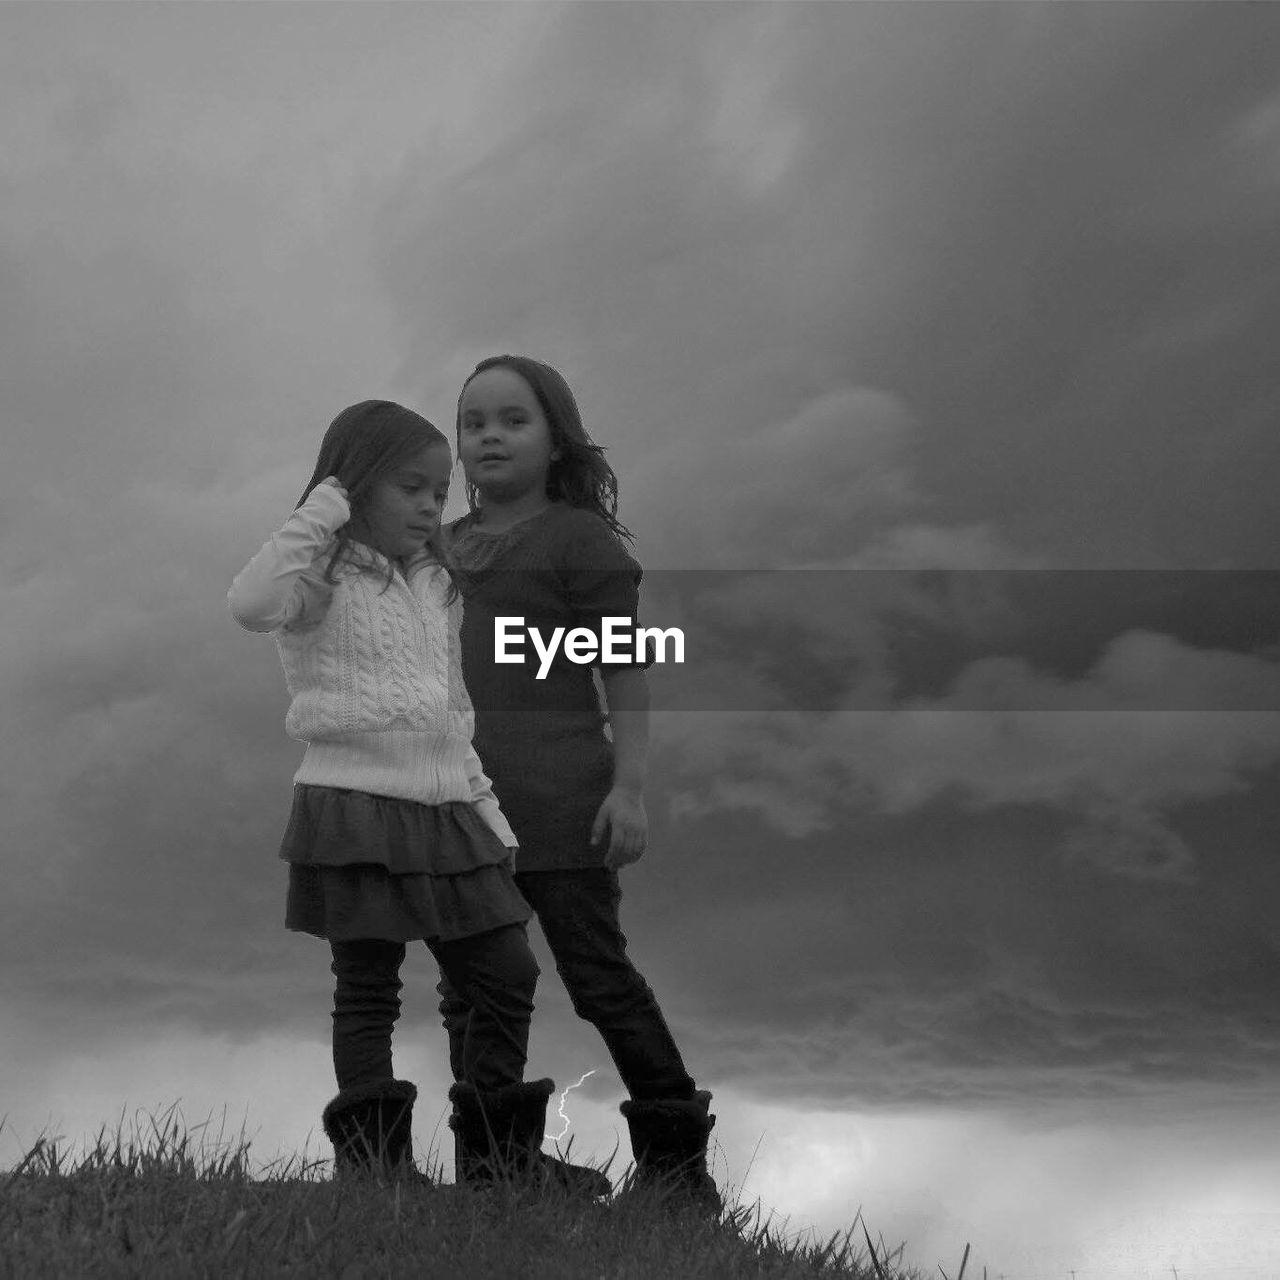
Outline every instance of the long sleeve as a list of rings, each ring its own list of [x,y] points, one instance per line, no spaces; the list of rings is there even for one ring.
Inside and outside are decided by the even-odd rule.
[[[500,839],[505,847],[512,848],[517,846],[518,840],[503,814],[480,759],[473,746],[467,745],[466,767],[472,792],[472,801],[481,817]]]
[[[349,503],[334,486],[321,483],[235,578],[227,596],[234,619],[247,630],[265,632],[309,620],[311,614],[326,607],[329,593],[318,570],[311,568],[334,534],[350,517]]]

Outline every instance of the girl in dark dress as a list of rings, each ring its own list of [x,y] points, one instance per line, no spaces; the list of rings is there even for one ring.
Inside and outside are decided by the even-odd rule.
[[[617,478],[585,430],[572,391],[555,369],[528,357],[504,355],[482,361],[463,386],[457,414],[457,449],[466,474],[470,513],[450,525],[448,545],[464,600],[461,663],[476,715],[475,745],[518,840],[515,881],[534,910],[576,1011],[599,1030],[630,1097],[620,1108],[628,1121],[638,1179],[667,1181],[699,1205],[717,1211],[721,1201],[706,1166],[710,1096],[691,1079],[653,992],[629,958],[619,920],[619,868],[641,857],[648,830],[643,798],[648,734],[648,692],[644,661],[600,667],[608,715],[602,710],[590,667],[570,661],[561,649],[540,677],[541,661],[495,662],[495,618],[520,617],[545,636],[583,626],[599,635],[604,617],[635,620],[641,568],[622,543],[631,536],[616,518]],[[468,1097],[461,1053],[473,1007],[445,973],[440,984],[442,1016],[450,1035],[455,1102]]]

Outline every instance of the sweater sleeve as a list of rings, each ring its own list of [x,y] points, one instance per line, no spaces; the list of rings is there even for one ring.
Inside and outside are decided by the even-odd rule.
[[[517,847],[518,840],[501,809],[481,760],[472,743],[467,741],[465,765],[471,793],[471,801],[484,821],[508,849]],[[461,703],[469,733],[474,730],[474,711],[463,676],[461,661],[461,621],[466,608],[460,596],[448,603],[443,602],[448,590],[449,574],[441,568],[434,580],[441,593],[440,602],[447,612],[450,653],[449,679],[452,695]]]
[[[469,744],[467,749],[466,766],[472,793],[472,801],[481,817],[507,848],[517,848],[518,840],[506,819],[474,747]]]
[[[318,484],[304,502],[234,579],[227,598],[234,619],[247,630],[264,632],[314,621],[326,608],[332,593],[316,563],[336,532],[350,517],[349,503],[333,485]]]

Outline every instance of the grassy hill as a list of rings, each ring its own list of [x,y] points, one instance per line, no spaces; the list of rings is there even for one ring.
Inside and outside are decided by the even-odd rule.
[[[71,1155],[56,1142],[41,1139],[11,1171],[0,1173],[0,1276],[32,1280],[89,1277],[297,1277],[351,1280],[379,1277],[413,1277],[417,1280],[796,1280],[919,1280],[858,1223],[826,1242],[789,1234],[762,1215],[761,1206],[729,1205],[715,1222],[678,1209],[653,1192],[625,1189],[606,1202],[583,1202],[546,1188],[507,1185],[477,1193],[443,1181],[437,1164],[425,1185],[332,1181],[327,1162],[288,1161],[263,1172],[251,1172],[247,1142],[211,1146],[182,1129],[170,1113],[140,1135],[100,1132],[92,1148]]]

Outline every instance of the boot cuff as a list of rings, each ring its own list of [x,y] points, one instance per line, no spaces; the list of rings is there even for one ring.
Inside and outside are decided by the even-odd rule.
[[[340,1091],[324,1108],[322,1119],[326,1133],[329,1133],[332,1118],[354,1106],[367,1102],[380,1100],[397,1101],[410,1105],[417,1099],[417,1088],[411,1081],[389,1080],[354,1086]]]
[[[628,1100],[621,1103],[619,1109],[626,1119],[667,1119],[679,1122],[699,1122],[714,1121],[714,1117],[709,1114],[711,1095],[708,1091],[699,1091],[693,1100],[673,1099],[641,1100]]]

